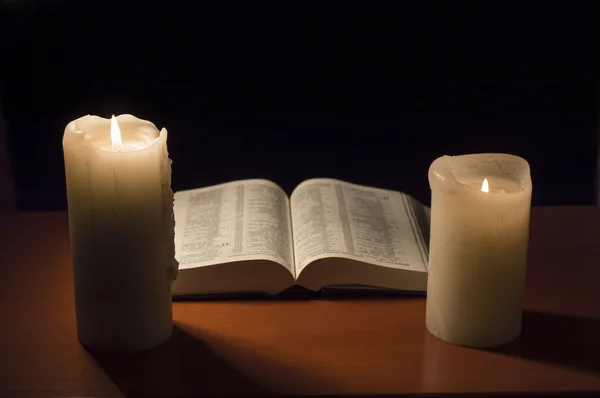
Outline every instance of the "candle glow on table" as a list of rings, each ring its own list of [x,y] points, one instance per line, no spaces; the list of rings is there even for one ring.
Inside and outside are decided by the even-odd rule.
[[[121,115],[108,119],[88,115],[73,121],[67,125],[63,138],[76,311],[78,337],[82,344],[91,348],[114,350],[143,350],[157,345],[168,338],[172,331],[171,283],[177,275],[177,263],[174,257],[174,242],[173,193],[170,187],[171,165],[167,150],[167,130],[159,131],[153,124],[130,115]]]
[[[503,154],[476,154],[453,157],[444,156],[435,160],[428,171],[432,195],[426,321],[428,330],[438,338],[454,344],[475,347],[492,347],[508,343],[520,334],[527,253],[530,208],[532,187],[528,162],[519,157]]]

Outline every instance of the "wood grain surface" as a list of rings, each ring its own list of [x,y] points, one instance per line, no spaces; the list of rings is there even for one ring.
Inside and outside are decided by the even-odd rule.
[[[81,346],[76,338],[67,217],[66,213],[22,213],[0,214],[0,396],[186,396],[353,395],[440,393],[500,393],[517,392],[600,391],[600,207],[549,207],[533,209],[523,333],[515,342],[496,350],[481,350],[458,347],[442,342],[428,333],[424,325],[425,302],[423,298],[310,300],[269,300],[178,302],[173,303],[175,328],[172,338],[160,347],[140,354],[125,356],[92,353]]]

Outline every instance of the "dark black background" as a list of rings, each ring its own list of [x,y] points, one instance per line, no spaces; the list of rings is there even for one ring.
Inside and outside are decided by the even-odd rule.
[[[479,152],[507,152],[523,156],[530,162],[534,187],[533,204],[591,204],[595,199],[597,144],[597,22],[589,2],[548,2],[456,3],[379,1],[359,2],[177,2],[19,1],[4,1],[2,19],[2,102],[8,123],[20,210],[66,209],[61,141],[66,123],[85,114],[132,113],[170,131],[168,145],[173,161],[173,189],[179,190],[250,177],[270,178],[289,191],[303,179],[322,176],[404,191],[429,204],[428,166],[439,155]]]

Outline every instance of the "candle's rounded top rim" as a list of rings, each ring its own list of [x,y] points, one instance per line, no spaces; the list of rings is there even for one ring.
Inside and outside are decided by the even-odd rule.
[[[451,156],[445,155],[438,158],[432,163],[429,169],[429,180],[431,185],[436,181],[443,186],[462,186],[467,189],[480,192],[481,188],[461,181],[461,177],[459,171],[470,170],[474,176],[485,178],[495,175],[500,175],[514,181],[520,186],[520,190],[505,193],[510,194],[518,193],[531,188],[532,184],[530,174],[530,167],[528,162],[523,158],[516,155],[501,153],[479,153],[477,154],[471,154]],[[493,174],[487,174],[478,169],[479,166],[487,166],[495,169]]]
[[[95,145],[85,137],[89,135],[85,129],[92,125],[106,125],[106,129],[110,131],[111,118],[104,118],[100,116],[92,115],[86,115],[74,120],[68,124],[65,130],[68,134],[81,135],[81,139],[87,144],[100,151],[112,153],[124,153],[141,151],[154,145],[160,139],[162,134],[166,132],[164,128],[159,131],[155,124],[149,121],[138,118],[130,114],[120,114],[115,117],[120,127],[122,132],[129,126],[134,125],[136,130],[146,131],[155,136],[148,140],[146,145],[135,148],[124,148],[117,151],[106,148],[101,146]]]
[[[496,159],[497,158],[504,159],[519,160],[527,164],[529,163],[522,157],[517,155],[505,153],[497,152],[491,152],[487,153],[476,153],[456,155],[443,155],[435,160],[445,159],[478,158],[487,159],[492,158]]]

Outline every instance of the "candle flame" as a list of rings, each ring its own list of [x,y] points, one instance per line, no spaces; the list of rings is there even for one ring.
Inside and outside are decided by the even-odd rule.
[[[484,192],[489,192],[489,187],[487,178],[484,178],[484,180],[482,184],[481,191]]]
[[[118,150],[120,150],[122,146],[122,139],[120,129],[118,125],[117,121],[114,115],[112,115],[111,122],[111,141],[113,149]]]

